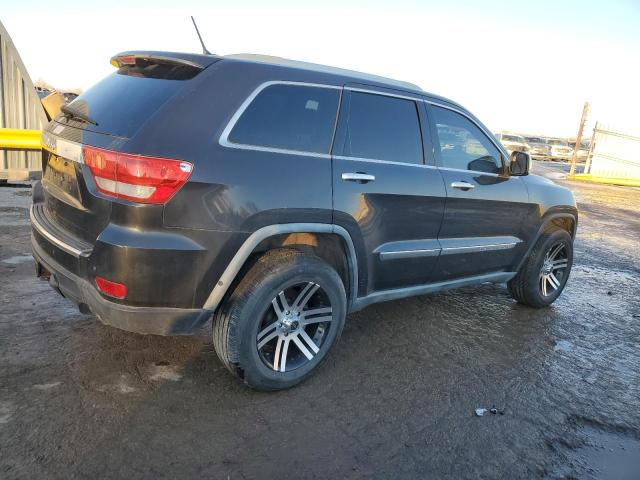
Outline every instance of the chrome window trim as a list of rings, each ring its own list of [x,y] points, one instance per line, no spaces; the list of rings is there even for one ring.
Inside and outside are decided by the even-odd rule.
[[[291,81],[272,80],[264,82],[256,87],[253,91],[243,102],[231,118],[224,129],[219,139],[219,144],[224,147],[230,148],[277,153],[306,156],[329,159],[332,157],[329,153],[322,153],[296,150],[247,144],[236,143],[229,140],[229,135],[244,112],[257,96],[265,89],[274,85],[286,85],[301,86],[315,88],[322,88],[338,90],[342,90],[342,86],[333,85]],[[336,109],[336,120],[339,114],[338,106]]]
[[[366,162],[384,164],[398,165],[434,169],[438,167],[430,165],[411,163],[385,160],[368,158],[360,157],[353,157],[338,155],[333,155],[333,158],[339,160],[349,160],[361,162]]]
[[[229,148],[277,153],[306,156],[329,159],[333,158],[343,160],[349,160],[397,165],[413,166],[427,168],[437,168],[449,171],[469,172],[498,177],[506,175],[472,170],[466,170],[422,164],[358,157],[353,157],[320,153],[254,145],[231,142],[228,137],[241,116],[258,94],[268,87],[274,85],[289,85],[352,91],[403,99],[416,102],[421,102],[450,110],[461,115],[470,121],[484,133],[492,144],[503,154],[504,158],[509,158],[509,156],[488,131],[466,113],[458,108],[416,96],[414,97],[365,88],[305,82],[278,80],[271,80],[258,85],[239,107],[226,125],[219,139],[219,144],[224,147]],[[336,111],[336,126],[339,118],[339,111]]]
[[[414,97],[386,92],[387,91],[380,91],[357,87],[345,86],[344,89],[346,90],[363,93],[372,94],[391,97],[403,99],[412,101],[417,102],[421,102],[425,100],[418,96]]]
[[[485,176],[499,177],[504,175],[499,174],[486,172],[471,170],[460,169],[447,167],[438,167],[440,170],[456,172],[476,173]]]

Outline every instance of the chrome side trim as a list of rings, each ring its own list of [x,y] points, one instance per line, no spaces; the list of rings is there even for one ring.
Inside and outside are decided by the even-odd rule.
[[[518,243],[506,243],[504,244],[498,244],[482,245],[474,246],[454,247],[446,248],[442,249],[442,255],[454,254],[461,253],[465,253],[482,252],[498,250],[504,250],[514,248]]]
[[[441,255],[446,255],[462,253],[467,253],[482,252],[512,249],[523,241],[516,237],[508,237],[487,237],[483,239],[475,237],[467,238],[461,238],[439,239],[442,246]]]
[[[202,308],[214,312],[222,300],[228,289],[247,259],[259,243],[265,239],[272,236],[285,233],[334,233],[340,235],[344,240],[348,249],[347,256],[351,285],[350,284],[351,298],[347,299],[349,304],[353,304],[356,299],[358,288],[358,270],[357,259],[353,242],[348,232],[343,228],[337,225],[316,223],[291,223],[287,224],[278,224],[266,226],[252,233],[242,245],[231,260],[207,299]]]
[[[377,247],[372,253],[378,254],[381,261],[411,258],[416,258],[438,256],[441,250],[440,242],[436,239],[417,239],[413,240],[407,240],[387,242]]]
[[[328,153],[322,153],[302,151],[246,144],[240,144],[232,142],[228,138],[235,125],[241,116],[258,94],[268,87],[274,85],[289,85],[331,89],[342,90],[342,86],[301,82],[274,80],[276,81],[268,81],[261,84],[247,97],[236,111],[224,129],[219,139],[219,144],[224,147],[228,148],[288,154],[330,159],[331,155]],[[336,110],[336,118],[338,114],[338,110]]]
[[[435,249],[428,249],[406,250],[396,251],[380,252],[379,255],[381,260],[393,260],[411,258],[415,258],[437,256],[439,255],[441,250],[439,247]]]
[[[76,257],[85,256],[91,252],[77,249],[76,248],[64,242],[53,235],[48,231],[38,222],[33,213],[33,206],[31,206],[29,211],[31,223],[34,228],[40,234],[46,238],[55,245],[62,250]]]

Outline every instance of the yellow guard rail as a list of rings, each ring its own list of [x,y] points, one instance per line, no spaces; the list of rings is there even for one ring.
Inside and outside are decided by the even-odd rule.
[[[7,128],[0,128],[0,149],[41,150],[41,130],[36,130],[12,129]]]

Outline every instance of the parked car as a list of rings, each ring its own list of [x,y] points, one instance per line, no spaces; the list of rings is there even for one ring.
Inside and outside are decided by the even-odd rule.
[[[524,152],[529,153],[530,149],[525,140],[522,136],[513,134],[503,133],[499,133],[495,136],[502,144],[507,150],[510,154],[516,151]]]
[[[545,141],[550,148],[550,158],[554,161],[566,161],[570,160],[573,154],[573,149],[569,146],[567,141],[559,138],[550,138]]]
[[[529,148],[529,152],[534,159],[545,160],[549,159],[551,154],[551,150],[550,146],[546,143],[544,139],[540,137],[526,136],[525,138],[526,144]]]
[[[520,152],[509,154],[478,119],[461,105],[408,83],[344,70],[269,57],[196,55],[165,52],[127,52],[112,58],[118,70],[71,102],[43,131],[43,179],[35,186],[31,215],[33,252],[39,273],[59,292],[110,326],[146,334],[191,334],[213,316],[213,345],[223,364],[246,384],[264,391],[291,387],[312,374],[341,335],[346,314],[378,302],[490,282],[505,282],[516,301],[535,308],[549,306],[563,291],[571,270],[578,213],[570,190],[529,173],[530,155]]]
[[[590,148],[590,142],[586,141],[584,141],[580,143],[580,147],[577,153],[577,161],[580,162],[584,162],[586,161],[589,154]]]

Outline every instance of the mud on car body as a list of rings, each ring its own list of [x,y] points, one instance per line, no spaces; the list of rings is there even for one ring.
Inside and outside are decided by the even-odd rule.
[[[107,324],[129,331],[152,334],[190,334],[213,317],[213,345],[224,364],[248,385],[265,390],[291,387],[311,374],[340,337],[346,314],[377,302],[486,282],[506,282],[515,300],[534,307],[550,305],[560,294],[569,275],[578,216],[571,192],[529,172],[530,156],[523,152],[508,153],[476,117],[460,105],[408,83],[360,73],[270,57],[197,55],[162,52],[126,52],[111,59],[118,70],[73,101],[43,132],[43,180],[35,189],[31,211],[33,251],[39,273],[59,292]]]

